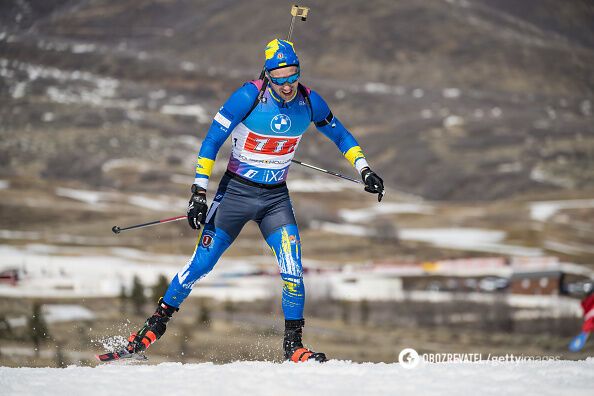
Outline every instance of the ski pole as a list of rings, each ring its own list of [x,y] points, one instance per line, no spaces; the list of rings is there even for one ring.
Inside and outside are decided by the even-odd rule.
[[[305,167],[312,169],[334,176],[350,181],[355,183],[364,185],[365,183],[361,180],[359,180],[331,171],[309,164],[293,159],[292,158],[291,162],[296,163]],[[390,191],[396,194],[405,200],[409,201],[413,201],[417,202],[424,201],[423,197],[398,190],[390,189]],[[381,196],[385,195],[385,191],[383,195]]]
[[[293,159],[292,162],[296,163],[305,167],[313,169],[321,172],[341,178],[350,181],[354,182],[358,184],[365,184],[363,181],[351,178],[338,173],[321,168],[305,163]],[[383,191],[378,194],[380,194],[379,201],[381,201],[381,200],[385,194],[385,190],[381,190]]]
[[[186,214],[181,216],[153,221],[151,222],[134,225],[122,228],[118,226],[114,226],[113,225],[112,230],[115,234],[119,234],[122,231],[133,229],[146,227],[159,224],[177,221],[188,218]]]
[[[298,164],[303,166],[309,168],[328,174],[347,180],[360,184],[364,184],[363,181],[348,177],[338,173],[321,168],[293,159],[291,161]]]

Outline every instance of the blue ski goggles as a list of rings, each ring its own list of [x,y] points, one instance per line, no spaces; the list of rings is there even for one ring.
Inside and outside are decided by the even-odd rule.
[[[297,81],[300,77],[300,71],[298,68],[298,71],[294,74],[287,77],[283,77],[277,78],[270,76],[270,73],[268,76],[269,80],[274,84],[279,86],[284,84],[287,83],[291,84]]]

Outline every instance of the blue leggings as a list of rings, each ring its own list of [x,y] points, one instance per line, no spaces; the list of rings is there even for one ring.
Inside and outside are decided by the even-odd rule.
[[[285,319],[293,320],[302,319],[305,299],[305,291],[302,273],[300,238],[287,189],[284,185],[274,189],[268,189],[247,185],[226,176],[221,181],[219,188],[207,216],[206,223],[196,245],[193,255],[187,263],[173,278],[164,297],[164,302],[178,308],[190,293],[194,284],[211,271],[223,253],[233,242],[247,221],[254,220],[258,224],[263,235],[276,257],[283,282],[282,305]]]

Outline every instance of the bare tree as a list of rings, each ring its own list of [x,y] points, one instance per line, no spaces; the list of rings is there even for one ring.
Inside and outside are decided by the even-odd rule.
[[[143,314],[143,307],[146,302],[145,289],[139,277],[135,275],[133,279],[133,283],[132,290],[130,296],[135,309],[135,313],[139,315]]]
[[[49,337],[49,333],[41,308],[41,304],[38,302],[34,302],[32,309],[32,315],[28,319],[28,329],[30,338],[33,343],[36,357],[39,357],[41,343]]]

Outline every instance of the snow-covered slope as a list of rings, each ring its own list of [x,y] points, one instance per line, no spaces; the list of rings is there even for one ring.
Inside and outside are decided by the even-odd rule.
[[[265,362],[238,362],[226,365],[166,363],[155,365],[125,365],[119,364],[103,365],[95,368],[71,366],[65,369],[41,368],[10,368],[0,367],[0,394],[5,395],[143,395],[315,395],[496,395],[591,395],[594,378],[594,359],[590,358],[584,361],[562,361],[509,363],[450,363],[434,364],[422,363],[414,369],[405,369],[397,363],[388,364],[356,363],[333,361],[324,364],[310,363],[299,364],[287,363],[280,364]]]

